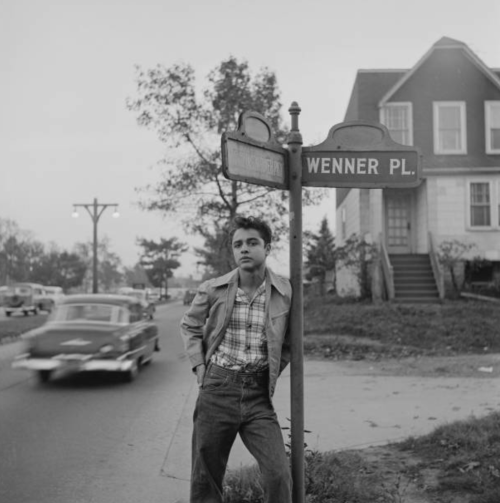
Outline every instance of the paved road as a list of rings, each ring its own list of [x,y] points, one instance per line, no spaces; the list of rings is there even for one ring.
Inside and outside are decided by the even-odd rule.
[[[179,423],[193,380],[188,363],[181,358],[182,346],[178,332],[178,321],[185,308],[180,302],[158,307],[156,317],[162,332],[162,351],[155,354],[154,362],[143,370],[136,381],[130,384],[121,384],[118,379],[85,375],[58,378],[46,386],[41,386],[25,371],[9,369],[9,360],[20,351],[20,342],[0,347],[0,501],[14,503],[106,503],[110,502],[135,503],[142,501],[168,503],[176,501],[187,494],[187,480],[174,479],[165,471],[173,441],[179,429]],[[178,468],[184,460],[177,460]],[[187,455],[183,464],[190,462]],[[187,466],[183,473],[189,473]]]

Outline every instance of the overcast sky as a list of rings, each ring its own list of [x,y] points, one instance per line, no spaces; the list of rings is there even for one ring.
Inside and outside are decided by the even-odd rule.
[[[1,0],[0,5],[0,217],[14,219],[22,229],[33,231],[35,238],[70,250],[76,242],[91,240],[92,224],[89,216],[81,212],[80,219],[71,219],[72,203],[92,203],[95,196],[100,203],[119,203],[121,217],[115,220],[108,209],[99,221],[99,235],[106,235],[125,265],[132,265],[138,260],[137,236],[153,239],[175,236],[190,243],[196,242],[184,234],[175,220],[139,210],[136,188],[157,180],[158,168],[153,167],[165,152],[153,133],[139,128],[124,102],[135,93],[134,64],[147,68],[160,63],[167,67],[178,62],[190,63],[196,70],[201,90],[208,72],[229,56],[247,60],[254,72],[265,66],[276,73],[282,94],[283,116],[289,122],[287,109],[293,100],[301,106],[300,127],[306,145],[321,143],[333,125],[342,122],[357,70],[380,68],[411,68],[442,35],[465,42],[489,67],[500,67],[500,1],[426,0],[415,1],[393,0],[236,0]],[[319,207],[304,213],[304,225],[315,232],[321,220],[326,214],[334,231],[334,199],[333,195]],[[178,274],[196,274],[193,257],[186,257]]]

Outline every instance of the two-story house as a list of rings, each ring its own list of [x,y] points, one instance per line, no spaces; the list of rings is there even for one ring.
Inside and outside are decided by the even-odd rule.
[[[467,260],[479,256],[491,262],[498,270],[500,266],[500,69],[489,68],[465,43],[444,37],[435,43],[413,68],[404,70],[358,70],[344,121],[360,120],[380,122],[387,127],[393,139],[399,143],[418,147],[423,155],[423,182],[415,189],[336,189],[336,204],[337,244],[341,245],[353,233],[377,243],[381,259],[381,276],[387,297],[395,300],[426,301],[444,295],[443,281],[435,254],[442,242],[456,240],[462,243],[474,245],[463,258]],[[349,270],[338,270],[337,283],[339,294],[356,293],[356,282]]]

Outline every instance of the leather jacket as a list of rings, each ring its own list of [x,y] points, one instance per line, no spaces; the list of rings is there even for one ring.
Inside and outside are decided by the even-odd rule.
[[[236,269],[223,276],[209,280],[201,284],[190,307],[181,320],[181,334],[183,338],[186,351],[193,369],[200,364],[207,364],[222,340],[229,323],[238,287],[239,271]],[[273,396],[275,390],[277,379],[290,360],[289,312],[291,305],[292,290],[289,280],[272,272],[269,268],[266,268],[266,309],[265,330],[267,339],[269,372],[269,396]]]

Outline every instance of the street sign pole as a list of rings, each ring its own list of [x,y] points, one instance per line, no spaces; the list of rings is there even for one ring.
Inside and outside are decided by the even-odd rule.
[[[293,291],[292,306],[290,315],[291,345],[291,471],[293,483],[293,503],[305,503],[304,462],[304,375],[303,352],[303,273],[302,250],[302,137],[298,125],[298,117],[301,110],[297,103],[293,102],[288,110],[291,116],[291,130],[288,138],[289,156],[289,198],[290,244],[290,278]]]

